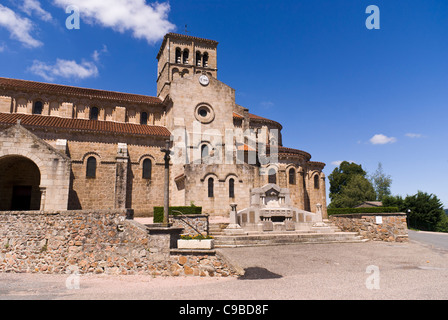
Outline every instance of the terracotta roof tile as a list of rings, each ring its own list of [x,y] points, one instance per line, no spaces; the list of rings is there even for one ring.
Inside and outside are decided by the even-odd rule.
[[[255,121],[268,122],[276,125],[281,128],[282,128],[282,125],[279,123],[273,120],[269,119],[256,115],[249,113],[249,118],[251,121]],[[233,113],[233,118],[240,120],[245,118],[241,115],[234,112]]]
[[[104,99],[111,100],[124,101],[136,103],[143,103],[155,105],[156,104],[162,104],[162,101],[158,98],[149,96],[126,93],[117,92],[84,88],[38,82],[23,80],[4,78],[0,77],[0,88],[7,89],[15,89],[24,90],[41,91],[47,94],[58,94],[62,95],[89,98]]]
[[[19,114],[0,113],[0,124],[12,125],[17,123],[18,119],[21,121],[21,125],[25,126],[45,128],[45,127],[60,128],[92,132],[113,133],[120,133],[138,135],[158,136],[163,137],[169,137],[171,134],[167,128],[162,126],[144,125],[125,123],[120,123],[108,121],[102,121],[78,119],[72,119],[48,116],[37,115]]]
[[[244,119],[244,117],[234,112],[233,113],[233,118],[236,119]]]
[[[321,166],[323,169],[326,165],[326,164],[321,162],[311,161],[307,162],[312,165]]]
[[[290,156],[300,156],[298,155],[305,157],[307,160],[308,162],[311,158],[311,155],[308,153],[304,151],[296,149],[288,148],[282,146],[278,146],[278,153],[279,155]],[[270,148],[268,145],[267,149],[270,150]]]
[[[254,149],[246,144],[241,144],[243,145],[239,145],[237,148],[238,151],[256,151],[256,149]]]

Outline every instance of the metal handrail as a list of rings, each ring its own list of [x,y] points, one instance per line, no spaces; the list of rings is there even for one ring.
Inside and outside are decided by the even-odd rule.
[[[202,236],[202,233],[195,227],[188,222],[184,217],[186,217],[186,215],[181,212],[176,210],[172,210],[173,213],[177,213],[181,215],[181,219],[194,230],[197,234]],[[208,236],[208,231],[207,234]]]

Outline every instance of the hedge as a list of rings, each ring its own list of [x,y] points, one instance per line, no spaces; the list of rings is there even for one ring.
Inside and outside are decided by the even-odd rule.
[[[327,209],[328,216],[329,215],[346,214],[367,213],[395,213],[400,212],[399,208],[397,207],[366,207],[364,208],[339,208]]]
[[[202,214],[202,207],[192,206],[184,207],[186,206],[180,206],[178,207],[169,207],[169,215],[179,215],[179,213],[172,211],[177,211],[181,212],[185,215],[198,215]],[[154,223],[163,223],[164,213],[164,207],[154,207]]]

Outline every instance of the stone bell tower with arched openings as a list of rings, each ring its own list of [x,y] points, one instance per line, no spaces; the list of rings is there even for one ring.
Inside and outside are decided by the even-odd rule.
[[[157,89],[157,96],[163,100],[168,95],[170,86],[172,81],[178,78],[204,73],[211,77],[217,78],[217,50],[218,42],[216,41],[191,36],[171,33],[165,35],[159,52],[157,56],[158,64]]]

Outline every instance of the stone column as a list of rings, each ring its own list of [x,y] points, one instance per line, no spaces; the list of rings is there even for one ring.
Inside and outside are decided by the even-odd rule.
[[[231,205],[230,203],[231,208],[230,217],[230,223],[226,229],[224,231],[226,235],[231,235],[246,234],[239,224],[238,225],[237,212],[237,205],[236,203],[232,203]]]
[[[170,158],[171,160],[170,153],[171,153],[170,146],[171,142],[170,140],[166,140],[164,149],[161,149],[161,152],[165,153],[164,160],[165,164],[164,185],[164,212],[163,225],[167,227],[170,227],[169,220],[169,186],[170,180],[169,182],[170,173],[169,175],[170,163]]]
[[[45,209],[46,193],[46,188],[44,187],[40,187],[41,198],[40,207],[40,211],[44,211]]]
[[[129,158],[128,154],[127,145],[119,142],[118,146],[118,150],[116,160],[116,171],[115,194],[115,209],[126,209],[127,185]]]
[[[304,171],[302,167],[299,167],[297,174],[298,179],[297,180],[297,187],[299,191],[299,201],[298,205],[299,209],[303,210],[307,210],[305,208],[305,186],[304,175]]]
[[[324,219],[328,219],[327,209],[326,200],[326,178],[324,173],[321,173],[321,181],[320,188],[321,194],[320,198],[322,198],[319,200],[322,205],[322,218]]]

